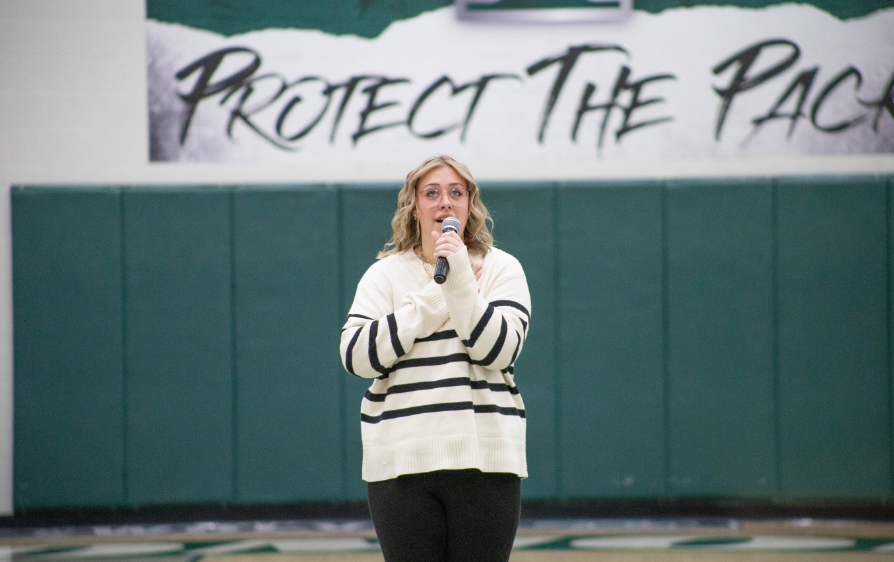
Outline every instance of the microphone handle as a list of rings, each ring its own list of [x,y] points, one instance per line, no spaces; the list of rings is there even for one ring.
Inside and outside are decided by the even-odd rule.
[[[434,280],[437,284],[442,284],[446,281],[446,277],[449,270],[449,265],[446,258],[442,257],[439,257],[436,264],[435,271],[433,276]]]

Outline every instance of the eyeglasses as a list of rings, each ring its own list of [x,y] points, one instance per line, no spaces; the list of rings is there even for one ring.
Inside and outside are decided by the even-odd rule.
[[[466,187],[452,186],[443,190],[430,187],[424,188],[419,191],[424,200],[435,201],[442,199],[445,193],[452,202],[462,201],[468,197],[468,191]]]

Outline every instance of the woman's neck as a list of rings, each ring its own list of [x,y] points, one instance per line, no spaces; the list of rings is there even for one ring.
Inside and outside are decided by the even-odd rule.
[[[430,247],[426,247],[424,241],[422,245],[417,247],[418,250],[417,255],[420,255],[421,259],[426,263],[433,264],[437,261],[434,257],[434,242],[429,243]]]

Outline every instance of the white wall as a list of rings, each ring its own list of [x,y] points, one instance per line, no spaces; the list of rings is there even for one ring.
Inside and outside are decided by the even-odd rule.
[[[406,171],[418,163],[410,161],[376,165],[358,163],[350,167],[300,164],[219,165],[201,164],[149,164],[146,93],[144,28],[145,8],[143,0],[0,0],[0,221],[0,514],[13,512],[12,457],[13,386],[11,268],[9,189],[12,184],[105,184],[345,181],[402,181]],[[894,173],[894,155],[877,156],[819,157],[709,161],[688,160],[623,163],[602,162],[570,166],[565,163],[497,162],[475,167],[478,179],[567,179],[613,177],[683,177],[687,176]]]

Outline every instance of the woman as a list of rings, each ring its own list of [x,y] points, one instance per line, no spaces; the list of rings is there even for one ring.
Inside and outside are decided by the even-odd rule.
[[[453,561],[508,561],[520,514],[520,479],[526,477],[524,406],[513,379],[513,365],[521,351],[529,326],[530,297],[523,269],[515,258],[493,246],[489,214],[480,199],[477,185],[465,166],[446,156],[431,158],[408,174],[392,223],[393,237],[361,280],[341,336],[341,358],[348,373],[374,379],[362,402],[363,479],[367,481],[370,511],[386,562]],[[439,286],[432,278],[439,257],[446,258],[450,268],[445,282]],[[451,215],[460,221],[459,233],[441,233],[440,221]]]

